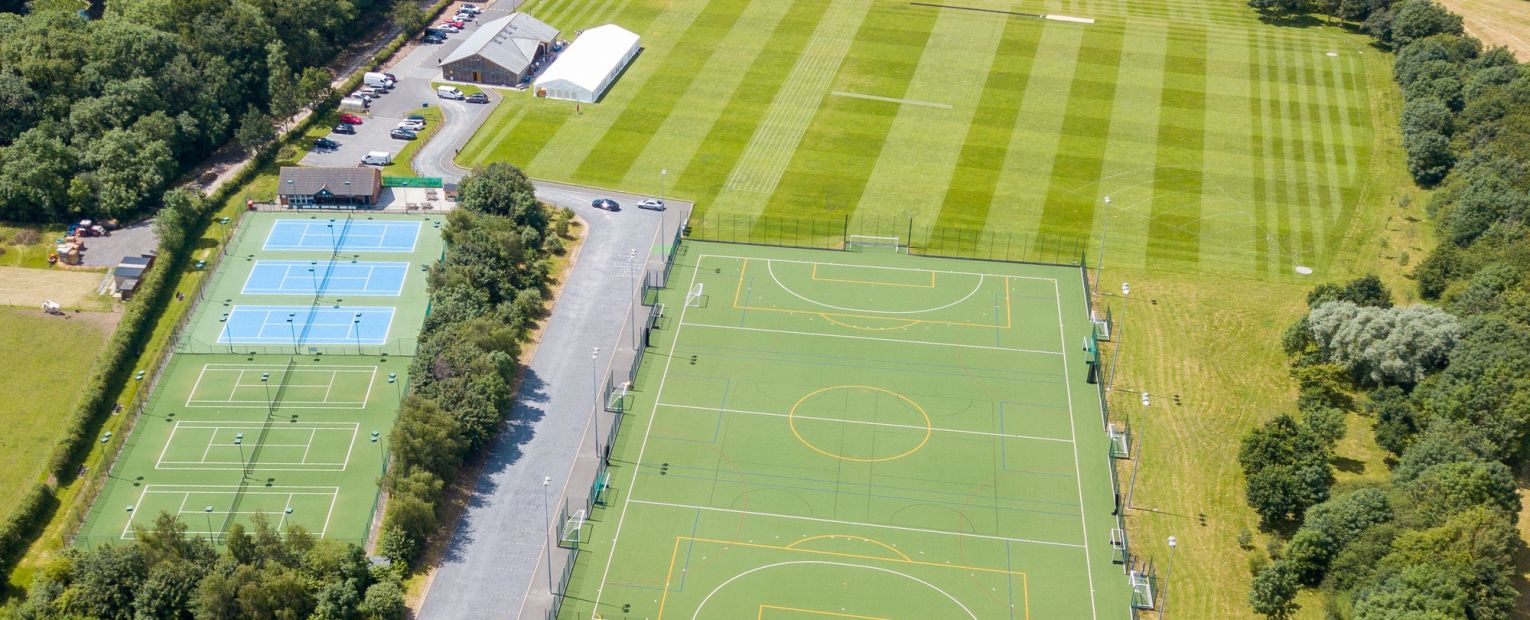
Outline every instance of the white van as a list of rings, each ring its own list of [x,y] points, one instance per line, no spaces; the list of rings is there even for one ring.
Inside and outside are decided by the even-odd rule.
[[[363,83],[367,86],[382,89],[392,88],[393,82],[385,73],[375,72],[369,72],[364,74]]]
[[[372,165],[385,166],[392,163],[393,157],[391,153],[384,151],[373,151],[368,153],[362,158],[361,163],[365,165]]]
[[[465,98],[463,93],[455,87],[449,86],[438,86],[437,91],[438,97],[445,99],[450,99],[461,100]]]

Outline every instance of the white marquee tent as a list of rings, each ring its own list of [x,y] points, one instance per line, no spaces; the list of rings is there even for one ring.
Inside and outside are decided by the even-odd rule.
[[[639,36],[612,23],[584,31],[535,81],[536,92],[551,98],[591,103],[597,100],[639,51]]]

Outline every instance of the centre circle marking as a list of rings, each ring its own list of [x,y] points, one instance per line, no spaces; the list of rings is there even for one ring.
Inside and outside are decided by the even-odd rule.
[[[823,455],[833,458],[854,462],[871,463],[889,461],[903,458],[921,449],[929,440],[932,434],[933,428],[929,415],[920,405],[907,397],[887,389],[861,385],[841,385],[822,388],[809,393],[794,403],[787,416],[789,426],[793,434],[802,444]],[[919,413],[924,423],[924,433],[917,445],[899,454],[878,458],[864,458],[848,456],[828,451],[815,445],[801,434],[796,425],[798,408],[805,402],[814,397],[827,391],[839,389],[860,389],[888,394],[902,401]],[[844,420],[836,420],[843,423],[852,424],[860,423]]]

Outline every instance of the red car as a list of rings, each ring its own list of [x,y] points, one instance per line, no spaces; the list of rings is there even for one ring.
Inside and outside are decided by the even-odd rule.
[[[358,125],[363,123],[363,119],[361,117],[348,113],[342,113],[339,118],[342,123],[354,125]]]
[[[458,20],[447,20],[442,23],[447,23],[459,29],[465,28],[465,22]]]

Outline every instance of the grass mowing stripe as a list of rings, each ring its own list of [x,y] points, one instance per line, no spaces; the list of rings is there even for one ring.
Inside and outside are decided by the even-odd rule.
[[[1338,164],[1334,152],[1338,139],[1335,133],[1336,128],[1330,117],[1337,115],[1333,101],[1333,93],[1326,88],[1327,81],[1325,75],[1330,60],[1319,47],[1308,41],[1304,51],[1308,60],[1306,65],[1308,77],[1305,83],[1310,94],[1308,110],[1309,114],[1308,122],[1321,172],[1321,179],[1318,185],[1324,234],[1321,238],[1323,247],[1331,247],[1330,238],[1335,231],[1342,231],[1344,227],[1337,222],[1342,204],[1338,191],[1341,184],[1338,171]]]
[[[1056,159],[1042,207],[1041,232],[1058,235],[1087,235],[1088,229],[1080,230],[1082,223],[1093,222],[1095,203],[1094,196],[1077,194],[1071,189],[1099,180],[1104,164],[1104,152],[1107,148],[1117,82],[1101,77],[1118,75],[1125,30],[1119,27],[1091,27],[1084,30],[1080,53],[1080,71],[1075,71],[1067,97],[1068,106],[1062,124]]]
[[[1254,269],[1257,274],[1274,275],[1273,269],[1277,266],[1270,263],[1272,232],[1268,204],[1271,177],[1265,157],[1265,141],[1268,134],[1268,105],[1266,95],[1266,74],[1262,51],[1264,38],[1262,33],[1253,33],[1251,40],[1253,44],[1248,46],[1248,115],[1252,125],[1248,137],[1250,189],[1253,211],[1253,220],[1261,236],[1254,242],[1255,252]]]
[[[676,108],[676,103],[688,90],[717,43],[733,26],[741,14],[729,2],[711,2],[678,38],[686,43],[664,58],[664,64],[636,91],[635,100],[642,104],[624,107],[601,140],[601,147],[592,151],[575,171],[575,176],[598,186],[611,186],[619,183],[632,167],[634,161],[656,133],[657,129]]]
[[[1247,138],[1254,131],[1249,111],[1249,96],[1247,85],[1250,81],[1247,41],[1237,41],[1223,37],[1209,37],[1207,51],[1208,65],[1206,118],[1208,130],[1205,137],[1204,149],[1208,164],[1201,175],[1208,199],[1203,203],[1203,225],[1202,263],[1209,262],[1223,268],[1245,274],[1254,269],[1263,227],[1253,213],[1250,187],[1255,181],[1249,174],[1250,157]]]
[[[750,138],[716,200],[724,209],[745,204],[758,204],[759,198],[772,194],[826,92],[872,4],[869,0],[833,0],[798,59]]]
[[[1156,198],[1153,203],[1148,242],[1148,259],[1150,267],[1178,263],[1195,263],[1199,260],[1202,191],[1201,172],[1204,164],[1206,33],[1205,27],[1179,25],[1169,28],[1169,53],[1166,59],[1158,140],[1160,165],[1155,168],[1154,187]]]
[[[634,6],[620,16],[619,22],[633,32],[655,31],[664,35],[644,37],[643,50],[631,63],[620,78],[607,92],[600,103],[576,105],[584,111],[564,124],[542,150],[526,166],[533,171],[561,171],[565,175],[574,170],[588,157],[601,157],[599,145],[614,121],[643,85],[663,64],[668,54],[680,40],[673,33],[682,33],[709,3],[698,0],[679,5],[673,11],[654,6]],[[572,102],[563,102],[565,109]],[[575,180],[584,181],[575,175]]]
[[[743,9],[730,30],[712,46],[703,66],[696,73],[696,77],[668,110],[662,123],[629,168],[623,184],[627,186],[641,186],[653,182],[654,170],[668,170],[671,181],[678,181],[685,174],[689,163],[747,74],[746,70],[767,47],[785,15],[810,10],[795,6],[796,2],[789,0],[778,2],[750,2]]]
[[[771,100],[785,82],[800,49],[806,45],[830,5],[822,2],[800,3],[782,19],[777,28],[731,94],[726,104],[685,166],[686,175],[676,180],[675,185],[679,193],[695,197],[707,209],[716,209],[715,198],[721,193],[727,175],[736,165]],[[751,216],[759,205],[750,205]]]
[[[991,162],[1002,161],[1011,139],[1032,64],[1036,55],[1040,28],[1032,21],[1007,19],[996,56],[978,99],[977,107],[969,124],[936,223],[939,228],[985,229],[999,175]]]
[[[897,112],[855,212],[875,214],[893,211],[923,224],[937,218],[962,148],[960,141],[944,139],[969,127],[1000,44],[1008,20],[971,12],[947,10],[939,12],[904,96],[909,99],[950,104],[950,110],[910,105],[897,106]]]
[[[1291,39],[1285,39],[1277,54],[1283,77],[1280,83],[1283,90],[1283,105],[1286,110],[1285,132],[1282,137],[1287,143],[1286,180],[1291,189],[1289,196],[1292,202],[1293,225],[1298,242],[1293,259],[1306,262],[1316,249],[1312,230],[1314,215],[1309,185],[1304,172],[1308,162],[1307,144],[1303,137],[1305,126],[1304,110],[1301,99],[1301,77],[1299,73],[1299,62],[1292,48],[1300,43]]]
[[[995,206],[1003,205],[1001,213],[990,215],[989,220],[1008,224],[989,228],[1030,232],[1038,229],[1041,210],[1035,189],[1049,184],[1060,137],[1059,133],[1069,104],[1065,96],[1076,67],[1084,30],[1073,25],[1045,22],[1041,30],[1037,56],[1034,60],[1001,169],[994,197]],[[992,215],[1000,215],[1003,219],[996,220]]]
[[[513,99],[507,94],[499,108],[494,111],[483,127],[489,130],[476,132],[455,159],[464,162],[481,162],[491,153],[497,150],[501,143],[515,134],[520,122],[533,107],[519,97]]]
[[[1152,198],[1151,181],[1157,162],[1157,129],[1160,121],[1164,63],[1169,48],[1166,30],[1127,28],[1122,46],[1131,53],[1123,54],[1116,70],[1116,94],[1100,179],[1070,189],[1079,196],[1102,201],[1105,195],[1112,195],[1112,206],[1096,208],[1094,225],[1100,245],[1088,246],[1097,261],[1103,257],[1109,264],[1142,264],[1145,255]]]

